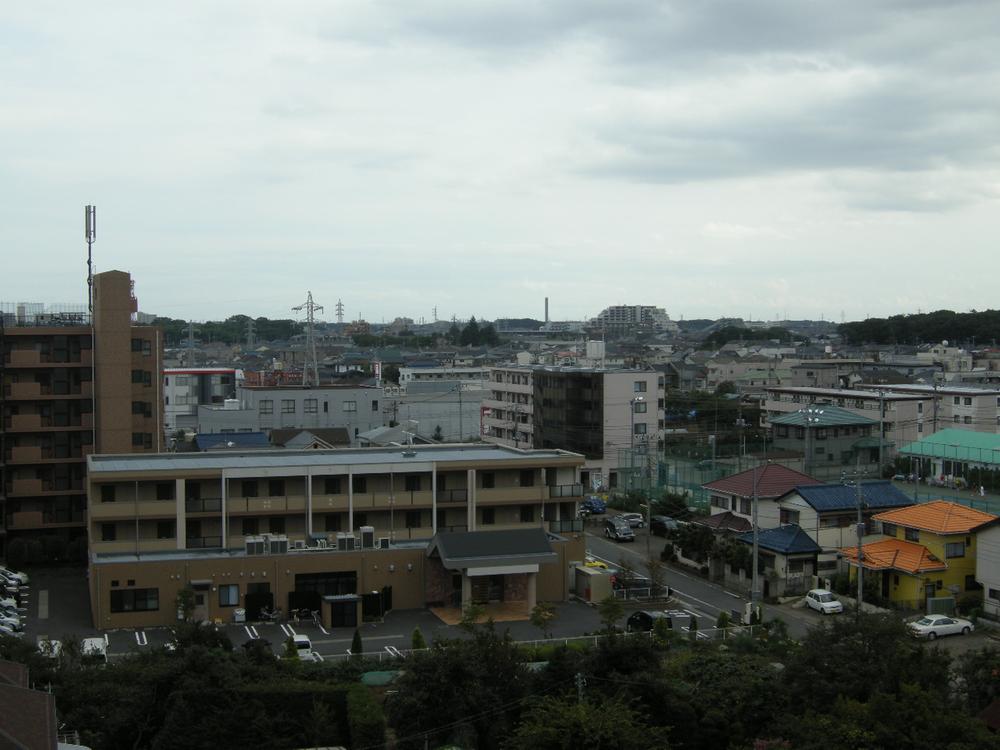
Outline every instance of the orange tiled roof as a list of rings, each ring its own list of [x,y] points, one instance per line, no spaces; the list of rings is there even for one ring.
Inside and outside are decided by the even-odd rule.
[[[863,546],[863,567],[872,570],[893,569],[913,574],[947,569],[947,565],[936,557],[924,546],[916,543],[895,539],[884,539]],[[839,550],[843,557],[850,563],[857,564],[857,547],[850,547]]]
[[[958,534],[967,533],[979,527],[997,520],[997,515],[973,509],[960,504],[943,500],[936,500],[928,502],[875,514],[874,519],[896,525],[924,530],[939,534]]]

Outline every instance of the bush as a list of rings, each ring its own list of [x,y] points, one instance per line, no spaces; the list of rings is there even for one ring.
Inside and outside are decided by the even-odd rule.
[[[361,685],[355,685],[348,688],[347,699],[347,709],[351,746],[356,748],[367,747],[379,747],[385,743],[386,718],[383,712],[373,698],[370,691]]]
[[[716,624],[716,628],[728,628],[731,624],[731,618],[729,613],[723,610],[719,614],[717,618]]]
[[[421,650],[427,648],[426,642],[422,633],[419,627],[415,627],[411,639],[411,648],[414,650]]]
[[[981,608],[983,601],[983,596],[982,592],[967,592],[957,599],[956,604],[956,609],[958,613],[969,615],[975,610]]]
[[[351,650],[352,658],[361,659],[363,652],[363,647],[362,638],[359,630],[356,629],[353,636]]]

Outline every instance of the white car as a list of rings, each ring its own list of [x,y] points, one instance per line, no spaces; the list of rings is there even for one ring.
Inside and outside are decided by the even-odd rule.
[[[970,621],[941,614],[934,614],[925,616],[908,624],[911,634],[917,637],[933,640],[940,636],[959,634],[965,635],[973,631],[975,627]]]
[[[0,613],[0,624],[15,631],[19,631],[23,630],[23,625],[19,617]]]
[[[0,636],[23,637],[23,632],[10,627],[4,624],[0,623]]]
[[[842,603],[835,597],[833,593],[825,589],[815,589],[809,591],[806,595],[805,600],[807,605],[811,608],[823,614],[827,614],[842,613],[844,608]]]
[[[301,661],[312,662],[319,662],[323,661],[322,655],[312,649],[311,642],[308,636],[301,634],[297,634],[293,636],[293,640],[298,657]]]
[[[642,514],[631,512],[629,513],[623,513],[619,516],[626,521],[631,528],[645,528],[645,520]]]
[[[28,575],[22,572],[11,570],[0,566],[0,576],[6,577],[14,580],[19,586],[27,586],[30,582]]]

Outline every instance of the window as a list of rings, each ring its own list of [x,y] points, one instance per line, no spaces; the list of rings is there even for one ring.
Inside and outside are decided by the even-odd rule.
[[[642,393],[647,391],[647,383],[644,381],[634,381],[633,391],[637,393]]]
[[[989,588],[988,591],[988,597],[996,601],[1000,601],[1000,590]]]
[[[325,532],[338,532],[342,530],[341,525],[341,514],[337,513],[325,514]]]
[[[647,423],[635,423],[633,426],[633,434],[638,435],[642,435],[647,434]]]
[[[268,497],[280,497],[285,495],[285,480],[281,479],[270,479],[268,482]]]
[[[522,505],[520,508],[520,521],[523,523],[534,523],[535,515],[534,513],[535,509],[533,505]]]
[[[966,415],[968,416],[964,416],[963,421],[966,424],[971,424],[972,420],[971,416]]]
[[[243,497],[258,497],[258,480],[242,480],[241,485],[241,493]]]
[[[131,382],[134,384],[142,384],[144,377],[144,371],[140,369],[136,369],[131,371]]]
[[[324,479],[324,494],[342,494],[341,476],[326,476]]]
[[[918,529],[905,528],[905,540],[913,542],[920,542],[920,534]]]
[[[740,498],[740,513],[744,515],[751,515],[752,511],[751,504],[751,499],[747,498]]]
[[[487,507],[482,509],[482,525],[493,525],[495,522],[495,509],[491,507]]]
[[[495,476],[494,472],[482,472],[482,487],[485,489],[490,489],[495,488]]]
[[[259,403],[259,413],[262,415],[269,415],[273,414],[273,400],[268,399],[266,400],[261,400]]]
[[[530,469],[520,470],[520,487],[530,487],[534,486],[534,471]]]
[[[782,508],[780,511],[780,524],[799,524],[800,513],[799,511],[791,510]]]
[[[354,516],[355,527],[359,527],[368,525],[367,520],[367,512],[356,512]]]
[[[344,412],[357,412],[357,402],[352,400],[353,401],[343,401],[342,408]]]
[[[729,499],[725,497],[713,495],[711,497],[711,504],[712,506],[727,510],[729,509]]]
[[[295,405],[295,401],[292,399],[281,399],[281,414],[293,414],[296,412]]]
[[[800,573],[804,572],[804,560],[800,559],[794,560],[788,560],[787,567],[787,571],[790,573]]]
[[[131,351],[137,353],[141,353],[145,356],[149,356],[151,353],[151,343],[149,340],[137,338],[133,338],[131,341]]]
[[[953,398],[953,405],[960,405],[960,397],[956,396],[954,397]]]
[[[887,523],[883,522],[882,527],[882,533],[887,536],[892,537],[897,537],[897,527],[891,523]]]
[[[827,428],[817,428],[816,431],[815,436],[817,440],[825,440],[827,437]]]
[[[372,412],[378,412],[379,407],[379,403],[378,400],[373,400],[371,403],[372,408]]]
[[[253,536],[259,534],[259,518],[245,517],[242,520],[242,534],[245,536]]]
[[[328,414],[329,410],[329,403],[325,401],[323,405],[323,412]]]
[[[964,542],[953,542],[945,544],[945,557],[949,559],[952,558],[960,558],[965,556],[965,546]]]
[[[218,586],[219,602],[219,607],[233,607],[239,604],[239,584],[222,584]]]
[[[405,520],[406,528],[411,529],[421,527],[421,511],[417,510],[410,510],[406,512]]]
[[[314,414],[318,412],[318,399],[304,399],[303,413],[308,414]]]
[[[972,404],[972,398],[970,397],[965,397],[963,402],[965,406],[971,406]]]
[[[954,415],[953,418],[953,422],[955,423],[959,423],[960,421],[960,416],[958,415]]]
[[[116,487],[113,485],[101,485],[101,503],[115,502],[116,496]]]
[[[270,518],[269,523],[269,530],[271,534],[285,534],[285,518],[282,516],[275,516]]]
[[[358,494],[363,494],[367,492],[367,482],[365,476],[354,476],[352,479],[352,492]]]
[[[917,403],[917,413],[919,414],[923,414],[923,405],[924,405],[922,401],[921,401]]]
[[[156,484],[156,499],[162,501],[175,500],[175,484],[172,482],[161,482]]]
[[[143,443],[143,432],[132,432],[132,439],[131,443],[133,447],[142,447]]]
[[[110,601],[110,609],[112,613],[148,611],[157,611],[159,607],[158,600],[158,588],[145,588],[143,589],[132,589],[112,591]]]
[[[633,413],[647,413],[647,406],[646,402],[642,401],[634,401],[633,404]]]
[[[157,539],[163,540],[164,539],[171,539],[175,538],[175,522],[171,520],[165,521],[157,521]]]
[[[421,490],[421,479],[420,475],[405,475],[405,490],[409,492],[416,492]]]
[[[438,509],[436,521],[436,525],[439,530],[446,527],[447,513],[446,509]]]
[[[150,402],[142,401],[132,401],[132,414],[143,416],[148,418],[152,416],[152,406]]]
[[[101,523],[101,540],[104,542],[111,542],[116,540],[116,527],[115,523]]]

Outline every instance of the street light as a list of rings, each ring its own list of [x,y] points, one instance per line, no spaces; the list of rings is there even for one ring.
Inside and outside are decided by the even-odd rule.
[[[803,466],[804,473],[809,474],[809,468],[811,460],[811,446],[810,435],[812,426],[821,423],[822,419],[823,410],[809,407],[805,409],[800,409],[798,413],[803,415],[805,430],[805,456]]]

